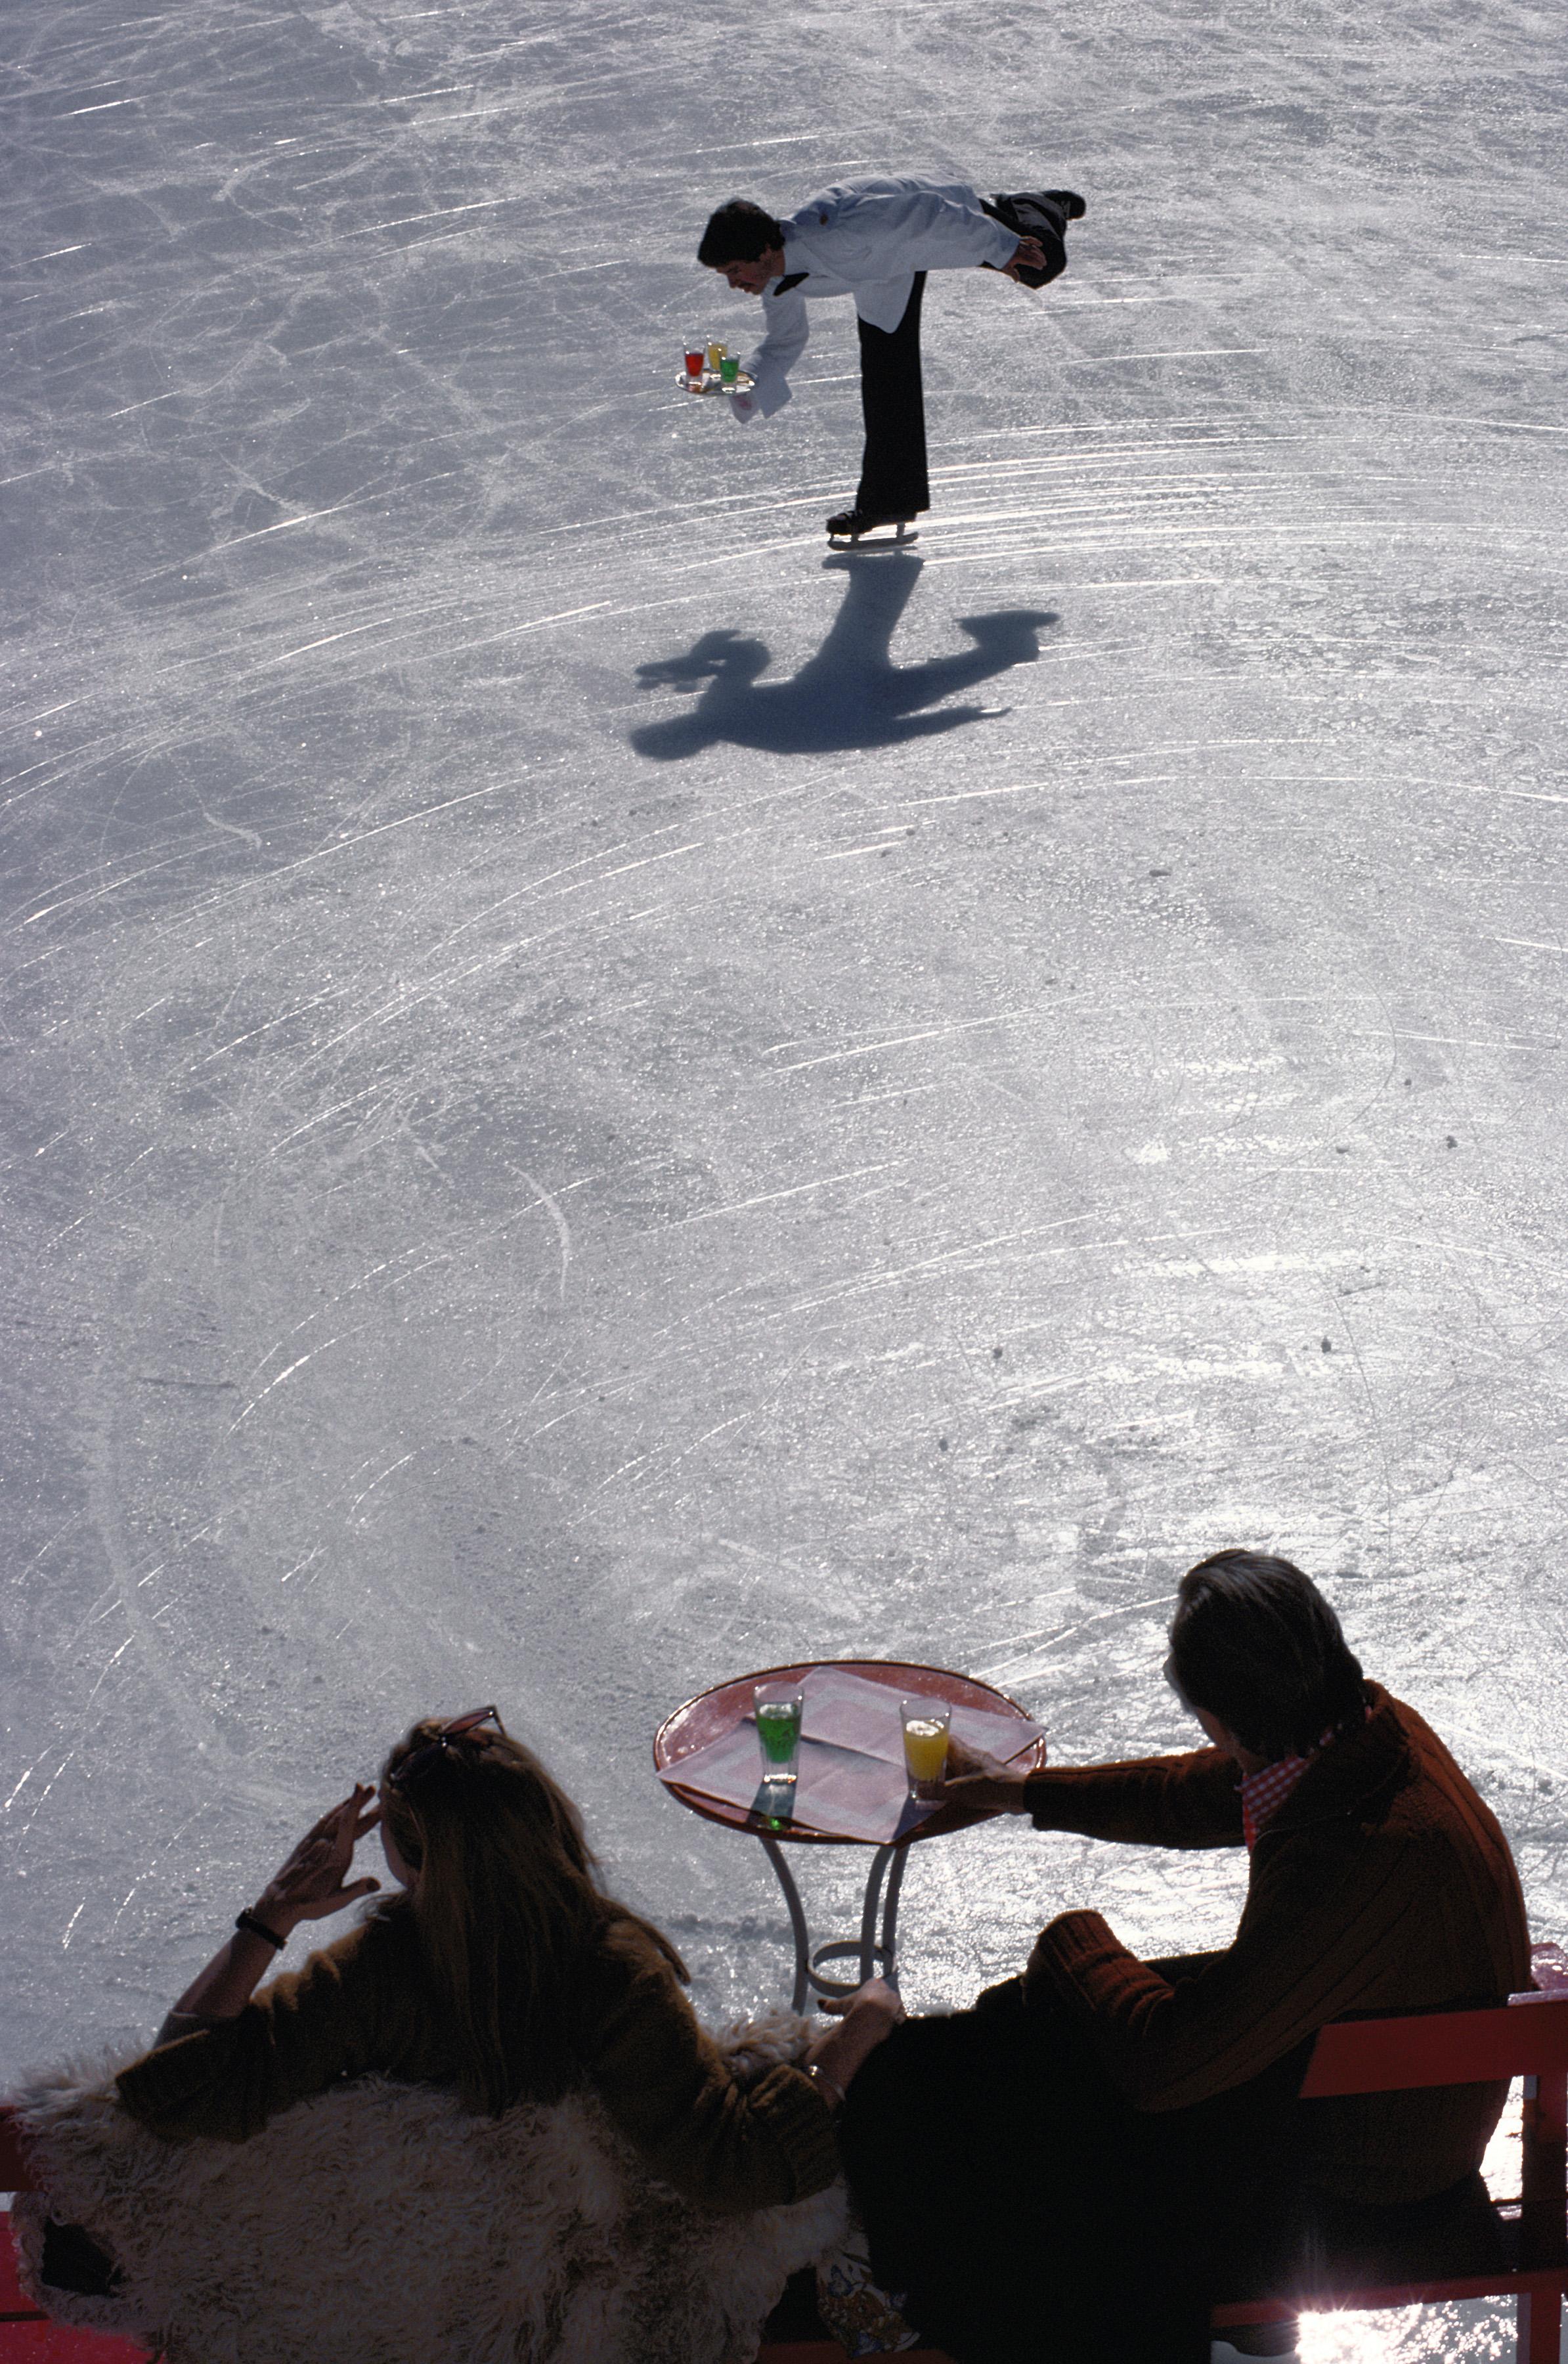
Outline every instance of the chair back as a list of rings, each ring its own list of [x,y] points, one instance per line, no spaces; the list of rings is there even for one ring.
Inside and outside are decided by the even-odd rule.
[[[1524,2079],[1521,2217],[1525,2258],[1533,2265],[1555,2264],[1568,2255],[1568,1958],[1554,1943],[1532,1946],[1533,1987],[1496,2007],[1331,2023],[1319,2031],[1300,2091],[1304,2100],[1507,2080]]]
[[[1506,2005],[1415,2016],[1336,2022],[1320,2029],[1301,2089],[1302,2099],[1361,2094],[1568,2073],[1568,1996],[1529,1992],[1511,1997]]]

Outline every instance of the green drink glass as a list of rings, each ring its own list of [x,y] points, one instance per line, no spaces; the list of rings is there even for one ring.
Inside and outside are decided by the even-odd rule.
[[[799,1686],[788,1682],[770,1682],[754,1687],[754,1709],[764,1784],[771,1788],[794,1789],[797,1779],[797,1764],[804,1700]]]

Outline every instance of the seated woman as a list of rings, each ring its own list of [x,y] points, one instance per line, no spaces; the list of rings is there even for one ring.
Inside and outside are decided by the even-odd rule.
[[[800,2067],[780,2064],[743,2089],[691,2012],[679,1955],[652,1925],[600,1890],[577,1809],[491,1707],[450,1722],[421,1721],[388,1756],[376,1793],[361,1786],[312,1827],[164,2024],[156,2046],[117,2079],[124,2109],[161,2135],[243,2141],[291,2103],[375,2069],[399,2080],[452,2082],[470,2109],[498,2115],[520,2099],[550,2103],[574,2088],[590,2090],[659,2178],[712,2212],[740,2212],[795,2201],[825,2188],[839,2172],[833,2117],[860,2065],[901,2013],[895,1995],[874,1980]],[[332,1913],[379,1886],[373,1878],[348,1881],[356,1844],[378,1824],[387,1864],[401,1890],[298,1969],[254,1993],[262,1974],[298,1924]]]
[[[1140,1961],[1095,1911],[1068,1912],[1043,1929],[1023,1975],[984,1993],[973,2012],[898,2027],[855,2082],[840,2139],[876,2273],[924,2334],[970,2364],[1058,2354],[1079,2364],[1182,2364],[1207,2358],[1211,2300],[1263,2295],[1348,2237],[1370,2245],[1470,2191],[1507,2089],[1496,2083],[1301,2103],[1296,2090],[1315,2031],[1339,2016],[1496,2003],[1529,1981],[1529,1941],[1519,1881],[1502,1830],[1446,1749],[1417,1713],[1363,1678],[1333,1611],[1302,1572],[1283,1560],[1229,1550],[1194,1567],[1180,1584],[1165,1674],[1212,1744],[1192,1754],[1018,1775],[971,1761],[954,1767],[955,1795],[1057,1829],[1129,1844],[1187,1849],[1246,1845],[1251,1857],[1246,1906],[1228,1950],[1172,1962]],[[1283,2342],[1236,2333],[1242,2353],[1275,2352]],[[962,2171],[932,2175],[937,2151]]]

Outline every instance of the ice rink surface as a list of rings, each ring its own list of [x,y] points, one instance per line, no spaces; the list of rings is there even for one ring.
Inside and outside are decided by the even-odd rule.
[[[1562,18],[1550,6],[1095,0],[1070,11],[878,5],[607,8],[39,0],[6,12],[6,725],[5,1980],[0,2068],[147,2033],[294,1837],[418,1712],[496,1701],[580,1798],[613,1881],[677,1937],[716,2015],[780,1995],[787,1933],[762,1855],[670,1802],[647,1763],[660,1716],[709,1681],[807,1654],[915,1656],[991,1678],[1042,1718],[1062,1761],[1186,1745],[1159,1665],[1173,1583],[1193,1557],[1232,1541],[1284,1551],[1325,1580],[1367,1666],[1444,1733],[1515,1841],[1538,1935],[1568,1935],[1562,1457],[1568,1334],[1563,1216]],[[820,305],[790,410],[747,433],[673,383],[694,330],[747,345],[756,314],[691,260],[708,206],[738,191],[784,212],[827,181],[883,169],[1084,192],[1067,277],[1038,297],[976,272],[934,277],[924,307],[935,505],[912,558],[828,558],[820,519],[853,491],[860,441],[852,313]],[[994,1828],[918,1852],[903,1906],[910,2003],[956,2002],[1012,1968],[1053,1911],[1093,1899],[1144,1952],[1226,1942],[1245,1868]],[[1317,2329],[1315,2357],[1495,2354],[1504,2333],[1476,2317]],[[813,1855],[802,1876],[824,1929],[848,1912],[864,1859]]]

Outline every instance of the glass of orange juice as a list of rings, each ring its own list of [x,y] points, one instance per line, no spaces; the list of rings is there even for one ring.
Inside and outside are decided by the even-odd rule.
[[[904,1747],[910,1797],[922,1804],[942,1801],[951,1710],[949,1702],[931,1696],[912,1696],[900,1701]]]

